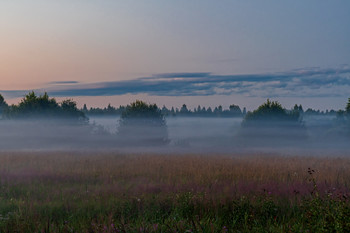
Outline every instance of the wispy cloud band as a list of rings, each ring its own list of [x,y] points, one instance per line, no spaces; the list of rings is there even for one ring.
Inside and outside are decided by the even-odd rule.
[[[210,73],[172,73],[158,74],[148,77],[143,77],[131,80],[108,82],[102,82],[86,84],[80,83],[74,81],[64,82],[56,82],[50,83],[48,87],[42,89],[38,89],[39,92],[47,91],[54,96],[108,96],[130,94],[138,94],[145,93],[150,95],[163,96],[197,96],[220,95],[227,95],[238,94],[246,96],[261,97],[319,97],[350,96],[349,85],[350,87],[350,69],[347,65],[340,68],[323,69],[319,68],[308,68],[300,69],[284,72],[264,74],[224,75],[217,75]],[[22,96],[25,90],[1,92],[13,96]]]

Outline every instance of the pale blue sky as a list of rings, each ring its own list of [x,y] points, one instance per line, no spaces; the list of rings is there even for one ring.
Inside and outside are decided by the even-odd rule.
[[[136,85],[140,85],[139,78],[168,73],[187,73],[210,72],[212,77],[219,75],[228,75],[234,77],[239,74],[256,74],[265,76],[270,73],[275,79],[279,72],[291,74],[294,69],[323,70],[331,69],[343,71],[341,75],[318,72],[315,80],[330,79],[335,81],[325,84],[321,82],[317,85],[307,86],[309,82],[301,81],[305,85],[302,94],[289,88],[283,89],[283,84],[274,89],[276,83],[256,92],[261,82],[255,84],[250,80],[254,93],[238,91],[237,86],[224,93],[218,88],[226,83],[214,83],[212,89],[201,96],[197,88],[193,94],[190,89],[184,92],[177,92],[181,97],[176,97],[172,91],[167,98],[156,98],[161,91],[163,96],[166,91],[160,84],[158,92],[140,87],[129,95],[123,92],[100,92],[104,100],[115,104],[131,101],[139,95],[161,104],[187,102],[191,105],[210,103],[228,105],[233,102],[254,107],[270,96],[289,106],[295,102],[304,103],[320,108],[342,108],[350,94],[346,88],[350,87],[349,73],[345,64],[350,64],[350,0],[309,0],[279,1],[275,0],[235,1],[184,0],[170,1],[162,0],[132,1],[62,0],[58,1],[42,0],[3,0],[0,4],[0,63],[1,91],[39,89],[50,90],[59,88],[76,90],[87,84],[96,87],[101,87],[101,83],[112,82],[117,86],[121,80],[131,81]],[[85,98],[75,97],[80,101],[88,101],[92,105],[101,103],[97,96],[89,97],[91,91],[85,93]],[[57,87],[49,83],[59,81],[76,81],[80,83]],[[13,97],[17,92],[5,92],[5,96]],[[316,95],[319,89],[320,95]]]

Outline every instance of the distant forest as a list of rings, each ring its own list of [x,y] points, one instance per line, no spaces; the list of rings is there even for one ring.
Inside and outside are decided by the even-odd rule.
[[[43,96],[38,96],[33,92],[28,93],[18,105],[13,105],[9,106],[4,99],[2,95],[0,95],[0,116],[8,118],[16,118],[22,116],[32,116],[44,113],[48,115],[73,118],[85,119],[85,115],[90,116],[121,116],[128,106],[120,106],[116,108],[110,104],[104,108],[88,108],[85,103],[82,109],[78,109],[75,102],[69,99],[65,100],[61,103],[57,103],[54,98],[49,98],[46,92]],[[170,109],[165,106],[159,108],[161,113],[166,117],[244,117],[248,113],[245,107],[242,110],[240,106],[234,104],[230,105],[228,109],[225,109],[220,105],[214,108],[198,106],[197,108],[189,109],[186,104],[183,104],[181,108],[177,108],[171,107]],[[340,116],[344,114],[345,110],[330,110],[322,111],[309,108],[305,111],[302,106],[297,104],[291,109],[284,109],[288,112],[298,111],[301,116]]]
[[[213,117],[243,117],[246,113],[246,108],[241,109],[238,105],[229,105],[229,109],[225,109],[221,106],[215,107],[213,110],[210,106],[209,108],[199,106],[192,110],[187,108],[187,104],[183,104],[181,108],[177,108],[171,107],[169,110],[166,106],[160,107],[161,113],[165,116],[190,116]],[[117,109],[109,104],[106,108],[92,108],[88,109],[86,105],[80,110],[87,115],[102,116],[106,116],[121,115],[125,110],[127,106],[119,106]]]
[[[198,107],[193,109],[189,109],[186,104],[183,104],[181,108],[177,108],[171,107],[170,109],[164,106],[160,109],[162,114],[167,117],[174,117],[178,116],[185,117],[243,117],[248,113],[245,107],[242,109],[237,105],[234,104],[230,105],[228,109],[225,109],[220,105],[212,109],[211,107],[206,108],[198,105]],[[113,107],[110,103],[106,108],[88,108],[85,103],[81,111],[87,115],[94,116],[115,116],[121,115],[126,108],[126,106]],[[304,116],[335,116],[342,113],[342,110],[329,110],[323,111],[317,110],[310,108],[304,111],[302,105],[296,105],[291,109],[286,111],[297,111]]]

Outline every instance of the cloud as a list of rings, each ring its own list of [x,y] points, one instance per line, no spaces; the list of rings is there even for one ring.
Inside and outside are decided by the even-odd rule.
[[[172,73],[156,74],[149,77],[143,77],[131,80],[118,81],[112,82],[102,82],[85,84],[74,81],[62,82],[53,82],[46,88],[38,89],[39,92],[47,91],[50,95],[63,97],[68,96],[108,96],[130,94],[139,94],[144,93],[157,96],[193,96],[226,95],[237,94],[246,96],[259,97],[329,97],[348,96],[350,83],[350,67],[344,66],[340,68],[324,69],[316,67],[299,69],[285,72],[262,74],[222,75],[218,75],[210,73]],[[5,91],[5,94],[17,95],[25,91]]]
[[[57,85],[55,84],[59,85],[64,84],[62,85],[67,84],[77,84],[80,82],[76,81],[56,81],[54,82],[50,82],[47,84],[53,85]]]

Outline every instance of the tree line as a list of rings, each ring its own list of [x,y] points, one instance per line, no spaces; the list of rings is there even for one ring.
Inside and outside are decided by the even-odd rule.
[[[181,108],[177,108],[171,107],[170,109],[165,106],[159,109],[163,115],[167,117],[170,116],[180,116],[215,117],[243,117],[246,113],[246,108],[241,109],[238,105],[233,104],[229,106],[229,109],[225,109],[220,105],[212,109],[211,107],[205,108],[207,107],[201,107],[200,105],[196,108],[192,109],[188,109],[187,105],[183,104]],[[127,107],[128,106],[124,106],[114,107],[110,104],[104,108],[95,108],[91,107],[89,110],[86,105],[85,103],[81,111],[87,115],[96,116],[115,116],[113,115],[120,116],[124,112]]]
[[[88,109],[86,104],[80,109],[77,108],[76,102],[71,99],[66,99],[59,103],[55,98],[50,98],[47,93],[39,95],[32,91],[25,96],[18,105],[8,105],[2,95],[0,93],[0,114],[4,118],[11,119],[31,117],[39,117],[44,115],[47,117],[53,117],[74,118],[82,120],[86,120],[88,115],[95,116],[121,116],[128,106],[120,106],[116,108],[110,104],[104,108],[94,108],[92,107]],[[199,105],[197,108],[189,109],[186,104],[183,104],[181,108],[177,108],[171,107],[170,109],[165,106],[159,109],[161,114],[167,117],[171,116],[216,117],[244,117],[247,115],[248,118],[252,116],[251,112],[247,112],[246,108],[241,109],[239,106],[234,104],[230,105],[228,109],[225,109],[220,105],[212,109],[211,107],[206,108]],[[293,108],[289,110],[282,108],[287,112],[297,112],[301,116],[337,116],[341,118],[345,116],[350,108],[349,104],[347,105],[345,110],[330,110],[322,111],[309,108],[304,111],[303,106],[296,104]],[[270,105],[268,101],[266,105]],[[258,109],[263,107],[262,105]]]
[[[191,109],[188,108],[186,104],[183,104],[181,108],[176,108],[174,107],[168,108],[164,105],[160,110],[163,115],[167,117],[174,117],[178,116],[182,117],[244,117],[247,113],[246,108],[241,109],[240,106],[234,104],[230,105],[228,109],[225,109],[220,105],[213,108],[209,107],[208,108],[198,105],[198,107]],[[110,104],[106,107],[102,108],[96,107],[98,108],[88,108],[85,103],[80,110],[89,116],[121,116],[126,107],[121,105],[119,107],[115,107]],[[306,116],[335,116],[340,113],[344,110],[327,110],[323,111],[309,108],[304,111],[302,105],[298,105],[296,104],[293,108],[287,111],[298,111],[301,115]]]
[[[309,111],[303,111],[302,105],[295,105],[293,109],[287,110],[278,101],[272,101],[268,100],[253,111],[245,113],[245,108],[242,112],[238,105],[231,105],[228,110],[223,110],[220,106],[210,112],[219,116],[244,116],[241,126],[240,135],[251,140],[255,137],[272,137],[280,139],[284,138],[293,131],[293,135],[297,135],[298,138],[306,138],[306,129],[302,121],[303,117]],[[180,110],[160,108],[155,104],[149,104],[138,100],[126,106],[121,106],[117,109],[109,105],[105,110],[114,114],[120,113],[119,127],[117,135],[120,141],[130,142],[131,141],[141,141],[148,144],[153,143],[165,144],[169,142],[165,117],[174,112],[181,116],[199,116],[208,112],[208,109],[199,107],[192,111],[188,109],[185,103]],[[18,119],[64,119],[79,123],[88,124],[86,105],[82,109],[78,109],[75,101],[68,99],[58,103],[55,98],[50,98],[47,93],[40,95],[30,92],[16,105],[8,105],[1,94],[0,97],[0,111],[3,120]],[[343,134],[350,136],[350,97],[344,110],[340,110],[331,114],[336,114],[337,130]]]
[[[2,95],[0,93],[0,114],[4,118],[39,117],[43,115],[47,117],[60,117],[84,119],[89,115],[94,116],[121,116],[128,106],[120,106],[116,108],[110,104],[104,108],[94,108],[92,107],[88,109],[85,103],[82,108],[78,110],[76,102],[71,99],[66,99],[59,103],[55,98],[50,98],[47,93],[39,95],[32,91],[27,94],[17,105],[8,105]],[[234,104],[230,105],[228,109],[225,109],[220,105],[212,109],[211,107],[206,108],[199,105],[197,108],[189,109],[186,104],[183,104],[181,108],[177,108],[171,107],[170,109],[165,106],[159,109],[161,114],[165,116],[191,116],[226,117],[245,117],[243,116],[251,117],[251,112],[247,112],[246,108],[241,109],[239,106]],[[299,115],[306,116],[320,115],[327,116],[333,116],[344,117],[350,109],[350,104],[348,103],[345,110],[330,110],[322,111],[309,108],[304,111],[302,105],[295,105],[292,109],[288,110],[283,108],[285,112],[298,112]],[[265,106],[266,108],[269,104],[273,105],[277,103],[268,101]],[[264,104],[258,108],[264,108]]]

